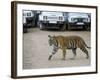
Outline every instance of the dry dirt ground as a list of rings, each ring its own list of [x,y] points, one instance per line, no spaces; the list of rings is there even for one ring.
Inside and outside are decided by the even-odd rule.
[[[91,46],[90,41],[91,41],[90,38],[91,40],[91,35],[90,31],[56,31],[44,30],[40,30],[37,28],[32,28],[28,30],[28,33],[24,33],[23,36],[23,44],[24,42],[23,47],[23,69],[34,69],[39,68],[37,69],[42,68],[50,68],[65,67],[69,67],[82,66],[86,66],[90,65],[91,58],[91,54],[90,49],[87,49],[89,53],[90,58],[88,59],[86,59],[86,55],[79,49],[77,49],[77,55],[75,59],[73,60],[69,59],[73,57],[72,51],[67,49],[66,51],[67,55],[66,56],[66,60],[62,60],[62,52],[61,50],[57,50],[59,51],[53,56],[51,60],[48,60],[48,57],[51,51],[51,49],[48,43],[48,35],[62,35],[66,36],[71,35],[77,35],[82,37],[85,41],[88,46]]]

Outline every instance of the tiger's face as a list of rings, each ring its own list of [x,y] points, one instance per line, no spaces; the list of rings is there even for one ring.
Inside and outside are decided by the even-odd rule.
[[[48,42],[51,47],[54,43],[54,37],[49,35],[48,34],[49,39]]]

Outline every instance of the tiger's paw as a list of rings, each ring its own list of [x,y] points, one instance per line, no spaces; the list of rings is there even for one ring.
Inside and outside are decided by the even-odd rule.
[[[70,58],[70,60],[75,60],[75,58]]]
[[[89,56],[87,56],[86,59],[89,59]]]
[[[48,59],[49,60],[51,60],[52,56],[51,54]]]
[[[65,60],[65,58],[62,58],[62,60]]]

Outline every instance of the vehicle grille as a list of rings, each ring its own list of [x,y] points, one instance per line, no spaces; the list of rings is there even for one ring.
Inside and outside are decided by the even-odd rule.
[[[83,22],[84,20],[84,18],[76,18],[77,20],[77,22]]]
[[[47,17],[47,19],[59,19],[56,17]]]

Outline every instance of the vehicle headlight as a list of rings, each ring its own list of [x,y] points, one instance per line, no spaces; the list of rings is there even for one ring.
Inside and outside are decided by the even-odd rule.
[[[43,16],[43,20],[44,18],[46,21],[47,17],[48,16]]]
[[[59,17],[59,20],[63,20],[63,17]]]

